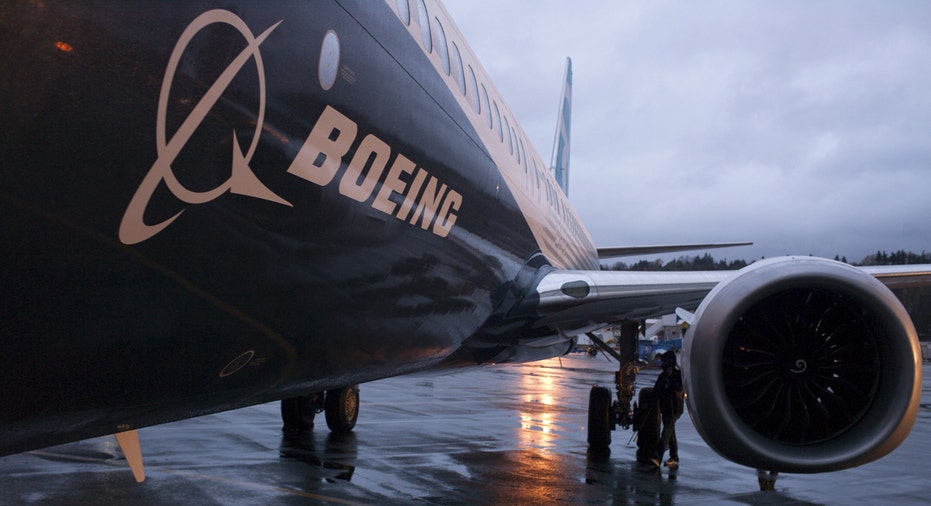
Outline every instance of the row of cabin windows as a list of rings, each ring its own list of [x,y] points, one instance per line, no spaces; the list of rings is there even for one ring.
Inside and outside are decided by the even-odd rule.
[[[475,73],[471,65],[464,66],[460,52],[455,42],[447,42],[444,29],[438,18],[434,18],[434,24],[436,31],[437,48],[445,73],[451,76],[452,70],[456,70],[455,77],[461,93],[467,95],[465,75],[464,69],[468,69],[469,83],[473,92],[470,96],[471,104],[476,113],[481,114],[484,109],[488,128],[493,129],[496,120],[498,127],[498,140],[503,143],[506,133],[509,153],[516,158],[519,164],[523,163],[525,173],[528,172],[527,158],[523,145],[522,139],[518,137],[515,130],[511,128],[506,116],[501,116],[496,100],[490,100],[484,84],[479,87]],[[431,53],[433,49],[433,39],[429,17],[424,0],[415,0],[422,41],[427,52]],[[410,0],[396,0],[398,11],[404,24],[409,26],[411,19]],[[531,160],[535,170],[537,166],[535,160]],[[490,114],[493,109],[494,117]]]

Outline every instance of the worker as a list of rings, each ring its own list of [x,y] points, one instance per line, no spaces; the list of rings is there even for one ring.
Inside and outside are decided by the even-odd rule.
[[[661,438],[657,448],[657,453],[651,462],[658,468],[666,450],[669,449],[669,458],[664,464],[673,470],[679,466],[678,446],[675,431],[675,422],[682,415],[684,408],[684,393],[681,372],[677,366],[676,354],[670,350],[662,355],[662,371],[658,377],[653,390],[654,399],[659,404],[662,424]]]

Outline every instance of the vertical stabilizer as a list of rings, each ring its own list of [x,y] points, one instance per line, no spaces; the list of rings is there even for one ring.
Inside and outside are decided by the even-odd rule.
[[[568,195],[569,162],[570,146],[570,133],[572,82],[572,74],[571,59],[567,57],[563,91],[558,111],[557,124],[550,167],[555,179],[566,195]]]

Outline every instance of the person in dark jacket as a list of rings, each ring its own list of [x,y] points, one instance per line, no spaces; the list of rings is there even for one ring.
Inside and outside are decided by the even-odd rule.
[[[659,467],[666,449],[669,449],[669,459],[665,463],[667,467],[678,468],[678,447],[675,432],[675,421],[681,416],[684,406],[684,390],[680,371],[678,367],[675,353],[671,350],[662,354],[662,372],[658,377],[653,390],[654,399],[659,403],[662,425],[661,441],[657,446],[657,454],[652,461],[655,466]]]

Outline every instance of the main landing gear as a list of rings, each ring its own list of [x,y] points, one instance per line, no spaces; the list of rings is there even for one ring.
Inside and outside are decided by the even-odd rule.
[[[638,401],[631,404],[635,395],[635,390],[637,367],[639,322],[629,322],[621,325],[620,351],[616,352],[595,335],[587,334],[594,344],[619,361],[619,370],[615,373],[616,399],[612,402],[610,389],[599,386],[593,386],[590,392],[588,420],[588,443],[591,450],[608,452],[611,441],[611,433],[618,425],[625,429],[632,427],[640,434],[637,440],[637,461],[648,464],[655,454],[660,430],[660,415],[658,407],[652,401],[652,388],[642,388]]]
[[[283,430],[290,433],[307,431],[313,428],[316,413],[324,412],[328,428],[335,434],[346,434],[352,431],[358,418],[359,410],[359,388],[357,384],[353,386],[285,399],[281,400],[281,412],[284,425]]]

